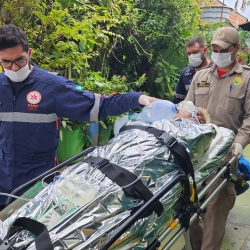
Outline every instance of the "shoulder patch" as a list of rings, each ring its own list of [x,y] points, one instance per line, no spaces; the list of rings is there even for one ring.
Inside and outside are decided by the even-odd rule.
[[[186,67],[182,69],[182,73],[186,73],[190,72],[191,68],[190,66],[186,66]]]
[[[83,89],[85,88],[79,85],[75,85],[75,89],[81,91],[85,90]]]

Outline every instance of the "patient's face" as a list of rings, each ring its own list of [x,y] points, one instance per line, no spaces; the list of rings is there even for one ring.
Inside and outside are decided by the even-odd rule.
[[[204,115],[201,111],[198,111],[197,116],[201,124],[205,124],[206,123],[206,119]]]
[[[177,113],[176,114],[174,117],[174,119],[179,118],[183,118],[195,121],[197,121],[193,116],[192,118],[192,114],[191,112],[187,112],[187,111],[182,110]],[[198,111],[197,116],[198,119],[201,124],[205,124],[206,122],[205,117],[202,112]]]
[[[174,117],[174,119],[179,118],[184,118],[189,119],[195,121],[196,121],[196,119],[192,117],[192,113],[191,112],[187,112],[187,111],[182,110],[177,113],[176,114]]]

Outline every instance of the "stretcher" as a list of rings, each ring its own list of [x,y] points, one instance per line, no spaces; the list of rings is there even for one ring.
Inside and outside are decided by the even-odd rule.
[[[0,250],[9,249],[48,249],[53,245],[52,249],[101,249],[170,249],[184,232],[186,241],[186,249],[190,249],[188,230],[193,221],[200,215],[217,192],[229,181],[238,182],[237,177],[230,174],[230,167],[236,159],[235,157],[223,165],[224,159],[230,149],[234,139],[234,134],[231,130],[207,124],[202,125],[192,121],[180,118],[173,121],[162,120],[151,124],[141,121],[132,121],[114,138],[105,146],[89,148],[72,158],[22,186],[13,192],[14,196],[28,188],[78,158],[86,155],[83,161],[67,168],[48,185],[33,199],[18,209],[0,225]],[[44,238],[49,241],[47,248],[43,248],[41,241],[41,235],[34,236],[37,232],[31,232],[30,227],[23,226],[14,231],[12,227],[16,220],[19,227],[21,218],[27,218],[46,226],[46,231],[50,236]],[[211,182],[198,194],[194,193],[195,185],[201,184],[214,170],[218,173]],[[214,183],[223,177],[224,179],[214,193],[197,207],[193,206],[201,200]],[[181,227],[169,242],[163,244],[164,240],[177,225]],[[188,167],[188,163],[191,163],[193,171]],[[7,202],[10,203],[14,200],[10,197]]]

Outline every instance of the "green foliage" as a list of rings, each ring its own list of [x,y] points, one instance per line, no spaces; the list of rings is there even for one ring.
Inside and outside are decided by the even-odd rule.
[[[250,31],[243,30],[239,29],[240,38],[241,48],[241,53],[240,51],[239,55],[250,67],[250,54],[248,52],[250,45]]]
[[[30,21],[34,8],[35,8],[32,0],[10,0],[12,1],[5,0],[1,0],[0,3],[0,25],[9,24],[14,24],[22,28]]]
[[[198,0],[164,0],[160,1],[156,0],[148,1],[132,0],[38,0],[34,2],[13,0],[13,8],[8,12],[15,13],[14,8],[18,6],[18,2],[27,9],[25,16],[27,21],[20,26],[26,30],[33,52],[33,61],[43,68],[58,72],[69,78],[74,78],[85,82],[88,71],[101,72],[102,77],[109,79],[115,74],[126,76],[128,82],[134,82],[145,73],[148,74],[152,69],[156,69],[157,58],[167,50],[172,51],[182,51],[184,43],[198,27],[200,9],[197,4]],[[145,86],[140,85],[130,89],[147,91],[147,86],[154,86],[154,79],[149,77]],[[164,59],[169,61],[167,54]],[[10,6],[3,9],[8,10]]]
[[[221,22],[216,22],[212,23],[205,21],[199,23],[199,29],[194,32],[193,35],[196,36],[201,36],[204,40],[205,38],[206,43],[209,44],[211,42],[213,34],[216,29],[220,27],[230,26],[230,25],[229,21]]]
[[[133,82],[128,82],[128,80],[125,76],[113,75],[110,80],[105,79],[107,78],[102,77],[100,72],[95,72],[89,71],[86,77],[83,82],[79,79],[70,79],[80,86],[82,86],[89,91],[93,93],[99,93],[103,95],[109,95],[119,93],[125,93],[129,91],[133,91],[134,88],[139,87],[143,84],[146,79],[146,75],[143,75]],[[70,120],[67,118],[63,118],[62,125],[72,131],[80,127],[86,132],[90,123],[83,123],[79,121],[74,120]],[[107,125],[113,126],[117,117],[108,117],[103,121],[99,121],[100,125],[107,130]]]
[[[128,82],[128,78],[126,76],[114,75],[113,75],[110,80],[106,80],[108,79],[102,77],[100,72],[95,72],[89,71],[86,78],[85,77],[84,82],[78,82],[78,84],[83,86],[90,91],[94,93],[99,93],[105,95],[109,95],[119,93],[125,93],[129,91],[133,91],[135,88],[139,88],[144,82],[146,80],[146,76],[144,74],[135,81],[133,82]],[[104,120],[104,123],[101,123],[102,126],[105,127],[105,124],[113,126],[117,117],[109,117]]]
[[[162,58],[160,56],[156,64],[156,70],[158,73],[156,78],[154,82],[156,91],[155,95],[160,97],[162,99],[166,99],[172,101],[177,80],[178,80],[179,76],[178,72],[178,68],[173,65],[172,65]]]
[[[67,129],[68,129],[72,132],[77,129],[80,128],[81,128],[83,136],[83,145],[86,145],[88,147],[92,145],[92,141],[89,135],[88,136],[88,131],[89,123],[84,123],[79,121],[73,120],[71,120],[67,118],[63,118],[62,122],[62,126]],[[62,142],[63,138],[63,133],[64,132],[60,131],[60,139]]]
[[[144,91],[161,98],[171,99],[180,69],[172,65],[173,54],[183,58],[183,49],[185,42],[193,35],[194,31],[198,29],[200,9],[198,5],[198,0],[152,0],[148,1],[138,0],[54,0],[19,1],[15,0],[10,2],[6,0],[6,4],[1,10],[2,14],[9,12],[13,17],[16,12],[17,17],[12,19],[14,23],[24,29],[28,37],[30,45],[33,49],[33,62],[43,68],[60,73],[93,92],[109,95],[113,92]],[[70,126],[72,130],[77,123],[72,123],[65,119],[65,126]],[[18,3],[22,5],[24,11],[18,9]],[[2,17],[2,23],[6,23],[7,18]]]
[[[88,60],[96,57],[100,54],[93,50],[94,45],[98,43],[95,38],[98,31],[93,28],[93,24],[87,20],[83,20],[79,21],[72,17],[67,9],[62,9],[60,3],[52,3],[46,6],[42,3],[36,3],[36,9],[33,13],[33,25],[26,28],[26,32],[30,41],[30,45],[33,49],[33,61],[43,68],[62,73],[66,77],[74,77],[80,78],[85,74],[86,68],[89,68]]]
[[[244,50],[244,48],[248,48],[250,45],[250,31],[246,31],[246,30],[239,29],[238,32],[239,30],[240,40],[241,46]]]
[[[172,1],[166,0],[160,1],[156,0],[148,1],[142,1],[138,0],[135,4],[135,7],[138,13],[137,21],[135,17],[127,22],[121,24],[121,29],[124,40],[120,41],[117,41],[113,49],[113,56],[111,59],[109,64],[113,74],[127,75],[131,80],[145,73],[151,72],[157,62],[158,55],[165,55],[167,51],[176,51],[183,50],[184,42],[192,35],[192,31],[196,29],[199,18],[200,9],[199,9],[196,1],[188,1],[184,0],[178,1]],[[149,77],[146,85],[142,89],[153,94],[152,90],[154,86],[154,77]],[[169,61],[170,54],[165,57],[164,59]]]
[[[198,35],[204,38],[207,44],[207,46],[211,42],[213,34],[217,28],[221,27],[230,26],[230,23],[227,21],[223,22],[217,22],[213,23],[205,22],[201,22],[199,25],[199,31],[198,29],[195,33],[194,31],[194,35]],[[250,39],[250,32],[244,30],[238,29],[238,30],[240,37],[241,50],[238,54],[246,63],[250,64],[249,53],[245,50],[248,46],[246,44],[246,40],[249,36]],[[208,53],[208,56],[212,55],[211,54],[211,49]]]
[[[124,93],[132,91],[136,88],[140,87],[144,82],[146,79],[145,73],[135,81],[133,82],[128,82],[128,78],[126,76],[114,75],[113,75],[110,80],[107,79],[101,76],[101,72],[88,71],[87,75],[86,76],[83,81],[82,81],[78,79],[72,79],[74,82],[81,86],[82,86],[89,91],[94,93],[98,93],[106,95],[109,95],[115,93]]]

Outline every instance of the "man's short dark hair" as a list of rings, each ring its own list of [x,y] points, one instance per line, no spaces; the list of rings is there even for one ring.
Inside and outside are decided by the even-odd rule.
[[[5,25],[1,27],[0,28],[0,51],[5,49],[14,47],[18,45],[21,45],[23,49],[23,51],[28,52],[29,46],[28,47],[28,42],[25,34],[23,30],[18,27],[14,26],[16,25],[8,24],[10,25]]]
[[[206,46],[204,41],[201,37],[197,36],[192,38],[188,41],[188,42],[186,46],[188,48],[192,46],[196,43],[198,43],[200,47],[200,48],[204,48]]]

